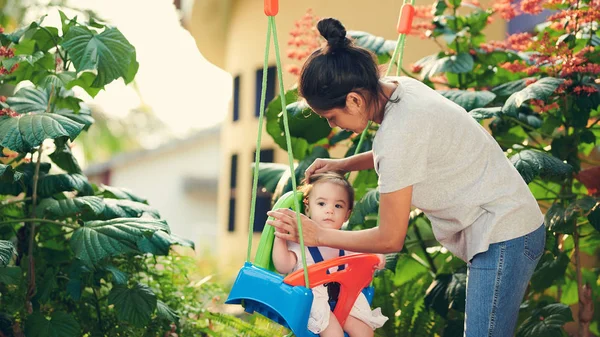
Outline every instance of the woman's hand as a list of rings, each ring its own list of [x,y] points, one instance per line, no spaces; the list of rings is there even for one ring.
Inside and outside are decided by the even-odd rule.
[[[267,224],[274,226],[276,230],[275,232],[275,236],[282,239],[295,242],[299,242],[297,219],[296,212],[291,209],[277,209],[267,212],[268,216],[273,217],[273,220],[267,220]],[[318,246],[319,244],[318,240],[320,227],[312,220],[303,214],[301,214],[301,218],[304,241],[304,246]]]
[[[343,173],[347,172],[346,163],[343,159],[335,159],[317,158],[305,171],[305,178],[307,181],[312,174],[330,171],[335,171]]]

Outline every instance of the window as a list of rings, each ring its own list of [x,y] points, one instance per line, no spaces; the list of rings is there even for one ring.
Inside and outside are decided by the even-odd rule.
[[[545,10],[540,13],[536,15],[525,14],[517,16],[509,21],[507,25],[508,34],[512,35],[512,34],[528,32],[534,32],[535,26],[545,21],[553,12],[549,10]]]
[[[267,68],[267,83],[265,104],[265,108],[271,100],[275,97],[276,73],[276,66],[272,66]],[[256,70],[256,88],[255,111],[255,115],[256,117],[260,116],[260,106],[262,86],[263,68]]]
[[[237,171],[237,166],[238,158],[237,154],[233,154],[231,157],[230,185],[229,213],[228,222],[228,231],[231,232],[235,231],[235,220],[236,198]]]
[[[233,87],[233,120],[234,122],[238,120],[239,120],[239,113],[240,85],[240,75],[239,75],[234,78]]]
[[[268,217],[266,213],[271,209],[272,193],[268,191],[259,183],[258,187],[256,200],[255,207],[255,214],[253,230],[255,232],[261,232],[264,228],[265,223]],[[268,149],[266,150],[261,150],[259,162],[268,163],[274,162],[274,149]],[[253,153],[253,158],[257,154]]]

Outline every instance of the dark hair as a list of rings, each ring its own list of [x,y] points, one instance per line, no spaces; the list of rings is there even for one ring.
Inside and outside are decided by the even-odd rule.
[[[379,82],[379,72],[377,62],[374,54],[368,50],[353,44],[352,40],[346,37],[346,30],[339,20],[331,18],[325,18],[318,22],[317,27],[320,33],[327,41],[327,46],[319,48],[311,54],[304,64],[301,71],[298,88],[299,95],[305,99],[312,108],[322,110],[328,110],[334,108],[342,108],[346,106],[346,97],[349,92],[356,92],[364,97],[368,103],[377,102],[378,95],[384,92]]]
[[[354,205],[354,190],[350,182],[346,179],[342,173],[332,171],[328,171],[330,172],[316,173],[310,176],[308,180],[303,180],[302,185],[297,189],[302,192],[305,199],[307,198],[312,190],[313,186],[319,183],[326,182],[330,182],[338,185],[344,188],[347,194],[348,198],[349,206],[348,204],[349,209],[352,209]]]

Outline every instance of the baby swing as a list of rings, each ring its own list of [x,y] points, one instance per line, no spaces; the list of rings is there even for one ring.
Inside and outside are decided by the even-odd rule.
[[[291,208],[296,212],[303,270],[298,270],[284,277],[276,272],[271,258],[275,228],[265,223],[254,262],[250,262],[256,199],[258,182],[258,163],[254,168],[252,198],[249,222],[250,226],[246,261],[240,271],[226,302],[228,304],[241,304],[248,313],[257,312],[277,323],[288,328],[298,337],[317,337],[307,327],[313,296],[311,288],[327,283],[336,282],[341,285],[337,302],[332,304],[334,314],[342,327],[357,297],[362,290],[370,304],[374,292],[373,287],[368,285],[372,282],[375,267],[379,262],[379,258],[373,254],[359,254],[348,256],[342,256],[327,261],[319,262],[307,267],[300,216],[302,202],[302,194],[296,191],[296,183],[291,142],[289,134],[288,117],[284,110],[283,118],[292,185],[292,190],[278,199],[272,209]],[[264,0],[264,12],[268,18],[268,22],[262,84],[262,88],[255,163],[259,162],[260,149],[267,83],[267,72],[270,41],[272,32],[275,50],[277,70],[282,107],[286,106],[275,20],[275,16],[278,12],[278,0]],[[405,0],[401,10],[397,28],[399,36],[386,77],[398,55],[397,75],[399,75],[406,35],[410,30],[414,13],[414,0]],[[355,154],[359,151],[369,126],[366,127],[361,136]],[[330,268],[338,267],[338,272],[329,273]]]

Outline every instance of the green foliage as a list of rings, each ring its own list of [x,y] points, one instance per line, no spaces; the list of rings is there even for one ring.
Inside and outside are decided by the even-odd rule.
[[[213,322],[208,306],[219,302],[224,290],[208,282],[192,282],[188,275],[196,266],[187,258],[174,253],[172,246],[193,247],[193,242],[170,233],[169,226],[146,200],[125,189],[91,183],[83,173],[71,150],[72,142],[94,124],[90,109],[70,89],[77,85],[94,97],[108,84],[120,78],[127,84],[134,79],[138,66],[135,49],[116,28],[106,26],[92,19],[87,23],[69,18],[60,11],[61,27],[42,26],[43,18],[11,33],[0,33],[2,48],[0,80],[6,92],[18,86],[18,91],[0,99],[0,148],[2,152],[0,167],[0,336],[30,336],[34,337],[55,336],[128,336],[158,337],[179,333],[183,336],[218,336],[221,330],[237,336],[240,332],[227,325],[236,325],[271,336],[271,330],[257,328],[235,317],[229,317],[227,324]]]

